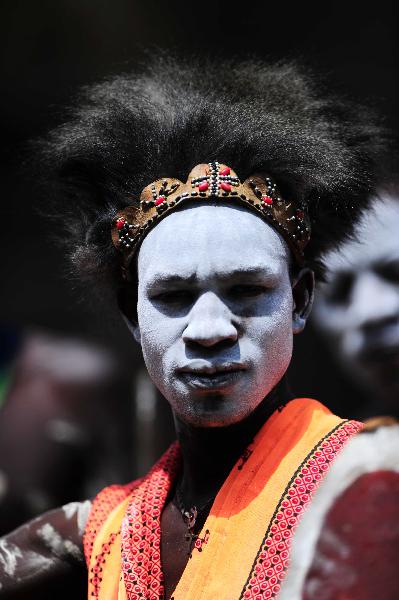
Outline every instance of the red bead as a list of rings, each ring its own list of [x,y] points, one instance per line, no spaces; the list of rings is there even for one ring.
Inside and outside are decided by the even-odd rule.
[[[119,218],[116,222],[116,226],[117,230],[121,230],[123,227],[125,223],[125,219],[123,218]]]
[[[222,182],[220,185],[220,186],[224,191],[229,192],[231,191],[231,185],[225,182]]]
[[[219,174],[222,176],[226,176],[230,175],[231,169],[228,167],[226,167],[222,170],[221,170]]]
[[[262,195],[262,200],[265,204],[270,205],[274,204],[273,203],[273,199],[269,196],[265,195],[263,197]]]
[[[166,199],[164,196],[159,196],[155,201],[155,205],[157,206],[163,203]]]
[[[303,220],[304,216],[304,211],[299,209],[296,211],[296,215],[298,219]]]
[[[209,183],[206,181],[205,181],[198,186],[199,191],[206,191],[209,187]]]

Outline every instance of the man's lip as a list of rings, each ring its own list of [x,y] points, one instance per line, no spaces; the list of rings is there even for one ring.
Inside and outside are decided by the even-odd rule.
[[[208,393],[209,392],[225,391],[235,386],[246,370],[242,368],[234,368],[230,367],[219,369],[219,370],[213,367],[206,370],[194,370],[190,369],[180,370],[178,377],[190,387],[200,392]]]
[[[213,364],[205,363],[205,361],[193,361],[177,369],[179,373],[188,373],[196,375],[209,375],[220,374],[242,370],[246,370],[247,367],[241,363],[233,362],[217,364]]]

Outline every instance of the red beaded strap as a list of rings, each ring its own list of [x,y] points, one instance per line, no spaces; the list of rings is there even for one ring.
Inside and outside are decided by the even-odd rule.
[[[92,553],[95,540],[98,534],[112,510],[126,498],[131,492],[142,481],[139,479],[124,485],[112,485],[107,487],[100,491],[93,501],[83,537],[83,547],[87,566],[90,567],[90,560]]]
[[[332,430],[310,453],[293,476],[275,511],[255,560],[249,576],[240,596],[240,600],[262,600],[275,598],[279,591],[281,582],[285,574],[289,561],[290,544],[296,527],[313,494],[329,468],[333,460],[348,440],[362,428],[363,424],[355,421],[344,421]]]
[[[166,452],[141,483],[133,492],[121,527],[122,564],[123,576],[128,600],[138,600],[143,597],[149,600],[158,600],[163,597],[164,590],[160,551],[160,542],[161,538],[160,523],[161,513],[175,476],[180,464],[180,450],[178,444],[174,443]]]

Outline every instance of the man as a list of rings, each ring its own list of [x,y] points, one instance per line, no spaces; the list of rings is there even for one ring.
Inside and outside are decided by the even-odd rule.
[[[97,288],[113,292],[125,320],[141,347],[149,374],[172,408],[178,439],[148,474],[136,482],[103,490],[93,502],[87,523],[87,504],[70,505],[46,515],[2,540],[2,593],[29,597],[34,586],[43,596],[52,584],[58,593],[63,579],[77,590],[85,573],[79,556],[84,528],[84,547],[88,570],[89,598],[110,599],[157,598],[272,598],[278,594],[287,564],[292,531],[311,496],[334,457],[361,424],[340,419],[314,400],[294,398],[283,377],[291,359],[293,335],[302,332],[312,304],[314,277],[321,274],[320,254],[347,236],[377,182],[375,166],[380,159],[383,135],[373,120],[343,104],[321,97],[313,84],[292,64],[268,67],[255,62],[187,65],[163,59],[141,74],[120,77],[93,88],[71,122],[52,134],[44,146],[51,185],[67,231],[66,242],[75,269],[90,279],[90,295]],[[32,560],[41,566],[36,577],[32,575]]]
[[[363,417],[379,414],[399,415],[398,395],[399,389],[399,245],[398,237],[399,217],[399,204],[395,190],[382,192],[373,202],[372,210],[363,216],[357,230],[356,239],[347,241],[339,250],[331,251],[325,256],[325,263],[328,267],[327,280],[320,286],[314,313],[315,323],[328,339],[344,371],[356,376],[359,386],[364,389],[369,399],[368,404],[359,411]]]

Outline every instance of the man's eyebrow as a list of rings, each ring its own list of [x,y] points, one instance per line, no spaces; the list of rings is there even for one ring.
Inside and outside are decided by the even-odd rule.
[[[235,269],[224,273],[220,273],[217,277],[222,280],[234,279],[247,278],[245,277],[255,278],[259,278],[269,277],[277,274],[277,270],[264,266],[255,266],[249,267]]]
[[[165,285],[194,284],[198,281],[197,275],[193,274],[187,277],[176,274],[155,273],[147,282],[147,287],[153,287]]]
[[[214,274],[215,278],[222,281],[227,281],[230,279],[239,279],[247,277],[256,278],[261,278],[273,276],[277,274],[275,270],[271,269],[266,266],[256,266],[250,267],[240,268],[229,271]],[[147,287],[178,285],[184,284],[193,285],[197,284],[199,280],[197,274],[192,274],[188,276],[184,276],[177,274],[154,273],[147,283]]]
[[[384,266],[395,266],[398,264],[399,260],[399,255],[393,255],[391,256],[384,256],[378,257],[370,263],[373,268],[375,267]]]

